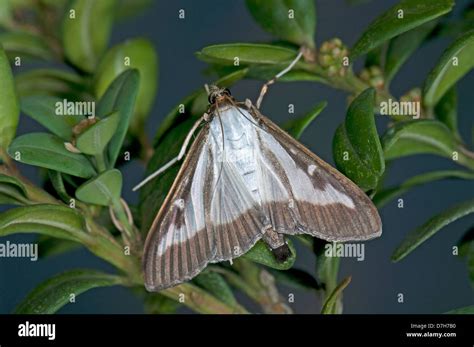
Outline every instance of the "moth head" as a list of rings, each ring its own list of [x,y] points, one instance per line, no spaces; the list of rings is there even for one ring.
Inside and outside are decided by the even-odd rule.
[[[208,90],[208,100],[211,105],[213,105],[217,102],[222,101],[223,99],[231,97],[231,93],[229,89],[225,88],[221,88],[217,86],[213,85],[211,85],[207,88]]]

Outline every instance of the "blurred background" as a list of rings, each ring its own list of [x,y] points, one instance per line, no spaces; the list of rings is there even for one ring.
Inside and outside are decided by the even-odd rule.
[[[417,188],[404,195],[404,208],[398,208],[395,200],[391,202],[380,211],[384,226],[382,237],[366,243],[364,261],[359,262],[354,259],[342,259],[340,278],[352,275],[352,282],[344,292],[344,313],[440,313],[474,303],[473,291],[469,284],[466,264],[462,259],[452,255],[452,248],[474,223],[474,215],[466,217],[448,226],[397,265],[390,261],[391,254],[407,233],[437,213],[456,203],[472,198],[474,191],[474,181],[445,180]],[[193,0],[157,1],[143,13],[115,25],[111,45],[133,37],[146,37],[154,43],[160,58],[159,90],[147,129],[150,139],[166,113],[184,97],[215,78],[203,74],[206,64],[196,59],[194,53],[207,45],[234,42],[267,42],[273,39],[259,28],[248,13],[244,1]],[[301,141],[322,158],[332,164],[332,138],[336,128],[346,115],[347,97],[345,93],[320,84],[299,83],[278,83],[270,88],[263,105],[263,113],[278,123],[290,119],[293,115],[288,114],[288,104],[295,104],[295,115],[302,115],[320,101],[327,100],[328,106],[303,135]],[[82,249],[36,262],[25,259],[0,258],[0,313],[11,312],[26,294],[40,282],[59,272],[72,268],[94,268],[113,271],[112,267]],[[337,36],[350,47],[373,19],[399,1],[362,1],[356,6],[342,0],[318,0],[317,5],[317,44]],[[143,313],[141,302],[129,290],[119,287],[92,290],[78,297],[75,304],[66,305],[60,312],[65,313]],[[420,86],[451,39],[443,38],[430,42],[417,51],[405,65],[392,83],[392,93],[398,97],[414,87]],[[389,167],[388,184],[394,184],[418,173],[457,166],[445,159],[424,155],[398,160]],[[471,143],[474,114],[473,92],[474,75],[471,71],[458,85],[459,107],[459,130],[467,143]],[[320,309],[320,300],[315,294],[281,286],[281,294],[295,293],[295,301],[292,305],[296,313],[317,313]],[[142,177],[144,169],[136,160],[123,167],[125,199],[134,205],[139,197],[130,190]],[[233,96],[241,100],[248,98],[255,100],[262,82],[254,81],[242,81],[232,88]],[[299,249],[296,266],[314,274],[314,258],[308,249]],[[20,121],[19,134],[41,129],[30,118],[22,117]],[[33,242],[35,237],[24,235],[0,239],[0,242]],[[22,165],[22,169],[32,180],[39,181],[38,173],[30,167]],[[384,131],[387,120],[377,116],[380,131]],[[458,0],[456,9],[463,8],[469,1]],[[185,9],[186,19],[178,19],[179,9]],[[399,303],[396,296],[403,293],[405,303]],[[359,61],[355,68],[356,72],[361,66]]]

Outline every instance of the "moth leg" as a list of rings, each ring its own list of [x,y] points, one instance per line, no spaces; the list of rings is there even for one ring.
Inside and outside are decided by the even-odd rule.
[[[258,98],[256,104],[256,108],[259,109],[263,100],[264,95],[267,93],[269,86],[275,83],[277,79],[281,77],[292,69],[301,58],[303,55],[303,49],[300,49],[299,53],[298,54],[294,60],[283,70],[276,75],[270,80],[265,83],[262,87]]]
[[[185,156],[187,148],[192,138],[192,136],[204,119],[205,120],[209,118],[209,117],[206,112],[203,116],[196,121],[191,129],[188,133],[178,155],[167,163],[158,169],[147,177],[132,189],[135,191],[139,189],[156,177],[165,171],[179,161]]]
[[[272,228],[268,228],[264,234],[263,233],[262,239],[270,248],[273,254],[278,262],[285,262],[292,254],[290,249],[285,239],[284,235],[278,233]]]

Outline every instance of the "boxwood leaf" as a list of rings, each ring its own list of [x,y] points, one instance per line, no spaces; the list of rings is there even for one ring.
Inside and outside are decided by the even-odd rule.
[[[373,106],[375,98],[375,93],[374,89],[370,88],[360,94],[351,104],[348,110],[345,121],[336,131],[333,141],[333,150],[335,162],[338,169],[363,189],[367,191],[375,188],[384,171],[385,167],[383,153],[375,123]]]
[[[379,209],[380,208],[393,199],[400,196],[409,190],[415,187],[431,182],[444,179],[465,179],[474,180],[474,173],[466,171],[456,170],[446,170],[444,171],[437,171],[429,172],[415,176],[405,181],[400,185],[384,189],[380,191],[374,196],[373,201]]]
[[[455,137],[459,140],[460,136],[458,131],[457,118],[457,93],[454,85],[450,90],[448,90],[436,105],[435,108],[435,115],[437,119],[445,124],[453,133]]]
[[[408,234],[392,255],[392,261],[397,262],[401,260],[416,249],[419,246],[447,225],[465,216],[474,212],[474,200],[470,200],[454,206],[441,213],[434,216],[425,223]]]
[[[89,73],[94,71],[99,60],[107,46],[112,27],[114,16],[114,11],[116,4],[116,0],[103,0],[99,1],[91,0],[74,0],[71,4],[69,10],[65,12],[62,39],[65,54],[68,60],[81,69]]]
[[[83,155],[70,152],[64,147],[64,142],[57,136],[45,133],[30,133],[16,138],[12,143],[8,149],[9,155],[14,159],[20,162],[50,169],[65,173],[79,177],[88,178],[94,175],[95,171],[89,160]]]
[[[424,104],[429,107],[433,107],[450,88],[469,71],[474,67],[474,59],[471,58],[474,54],[474,29],[463,35],[447,48],[432,71],[429,74],[424,86],[423,95]]]
[[[0,34],[0,42],[11,62],[17,57],[21,57],[23,59],[36,59],[49,60],[53,57],[50,49],[42,37],[25,32],[7,32]]]
[[[14,208],[0,213],[0,236],[5,236],[17,233],[37,233],[43,235],[80,242],[91,238],[86,232],[86,226],[83,217],[75,210],[61,205],[41,204]]]
[[[113,167],[119,154],[128,129],[135,105],[139,87],[140,77],[138,71],[134,69],[130,69],[125,71],[114,80],[98,103],[96,112],[98,117],[104,117],[115,111],[119,111],[119,121],[116,132],[110,141],[108,148],[108,159],[109,167]]]
[[[61,199],[63,201],[69,205],[71,197],[70,196],[67,192],[66,188],[64,184],[63,178],[61,173],[57,171],[52,170],[48,170],[48,175],[52,185],[54,189],[58,195]]]
[[[116,132],[119,122],[119,112],[113,112],[113,113],[99,120],[94,124],[89,127],[83,132],[77,136],[76,143],[76,147],[82,152],[91,155],[97,155],[102,153]]]
[[[233,43],[231,44],[222,44],[207,46],[197,53],[197,57],[202,60],[209,63],[214,63],[224,65],[235,65],[238,57],[238,60],[239,65],[257,64],[276,64],[290,62],[296,57],[297,53],[295,50],[274,45],[265,44],[243,43]]]
[[[120,171],[116,169],[112,169],[104,172],[81,185],[76,191],[76,197],[83,202],[104,206],[108,206],[112,204],[112,202],[117,201],[120,199],[122,187],[122,176]]]
[[[37,95],[33,96],[25,97],[21,99],[21,111],[39,123],[54,134],[69,142],[72,137],[72,128],[79,122],[85,118],[83,116],[73,115],[61,115],[56,113],[56,104],[63,104],[63,100],[57,97],[44,95]]]
[[[0,45],[0,102],[0,150],[6,149],[14,138],[18,124],[20,111],[18,99],[16,94],[14,80],[8,59],[4,51]]]
[[[2,174],[0,174],[0,204],[24,205],[29,204],[28,195],[26,190],[23,184],[17,179],[13,177]]]
[[[386,84],[388,84],[399,70],[400,68],[416,50],[434,29],[438,22],[437,20],[433,20],[416,28],[406,32],[392,39],[388,46],[384,69]]]
[[[211,294],[221,301],[227,304],[232,306],[238,303],[237,302],[230,287],[227,283],[223,276],[213,271],[204,271],[192,280],[198,286],[204,289]]]
[[[312,110],[305,115],[301,117],[291,120],[282,127],[289,132],[288,133],[294,137],[294,138],[299,139],[302,134],[307,127],[324,109],[327,105],[327,101],[323,101],[314,106]]]
[[[451,0],[428,1],[422,0],[401,0],[400,2],[375,19],[364,32],[354,46],[351,52],[351,57],[356,57],[366,53],[386,41],[409,30],[419,26],[440,16],[451,11],[455,1]]]
[[[108,274],[94,270],[84,269],[73,269],[55,276],[45,281],[28,294],[24,300],[19,304],[15,311],[16,314],[52,314],[56,312],[69,302],[71,293],[77,296],[91,289],[99,287],[104,287],[122,284],[124,283],[124,278],[117,276]]]
[[[337,306],[337,301],[341,298],[343,290],[348,286],[351,281],[351,277],[350,276],[341,281],[341,282],[327,298],[324,304],[323,305],[321,312],[323,314],[333,314],[338,313],[336,308]]]
[[[158,77],[158,56],[152,44],[149,40],[142,38],[138,38],[121,43],[110,49],[101,61],[96,73],[94,85],[95,94],[97,98],[102,97],[110,83],[121,73],[129,68],[137,69],[140,75],[140,84],[133,117],[130,125],[132,133],[136,134],[143,125],[150,111],[156,96]]]
[[[287,240],[289,247],[291,251],[291,255],[286,261],[282,262],[278,262],[272,252],[266,244],[266,243],[260,240],[246,253],[242,257],[257,263],[262,264],[274,269],[281,270],[285,270],[290,269],[293,265],[296,259],[296,250],[291,240]]]
[[[291,42],[298,45],[305,45],[309,47],[314,47],[314,36],[316,25],[316,11],[314,1],[310,0],[275,0],[271,1],[261,0],[247,0],[246,3],[249,10],[256,21],[261,25],[263,29],[267,31],[281,39]]]
[[[307,272],[300,269],[292,268],[285,271],[271,270],[271,272],[274,276],[277,281],[281,283],[298,289],[311,290],[317,290],[321,289],[319,284],[313,276]]]
[[[47,236],[48,235],[40,235],[37,240],[38,248],[38,253],[40,258],[44,258],[58,255],[63,254],[70,251],[75,250],[81,247],[81,244],[70,240],[59,239]]]

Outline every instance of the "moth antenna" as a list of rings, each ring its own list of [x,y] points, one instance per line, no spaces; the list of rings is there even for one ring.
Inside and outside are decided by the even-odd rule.
[[[205,118],[207,114],[205,114],[196,121],[191,129],[188,133],[178,155],[167,163],[148,176],[131,190],[136,191],[142,187],[160,174],[162,173],[179,161],[185,156],[187,148],[192,138],[192,136],[202,122]]]
[[[209,95],[210,94],[210,90],[208,84],[204,84],[204,87],[206,91],[207,95]]]
[[[275,83],[277,79],[281,77],[291,70],[301,58],[303,55],[303,48],[301,48],[298,54],[294,60],[283,70],[276,75],[270,80],[265,83],[262,87],[258,98],[256,104],[256,108],[259,109],[263,100],[264,95],[267,93],[268,89],[269,86]]]

